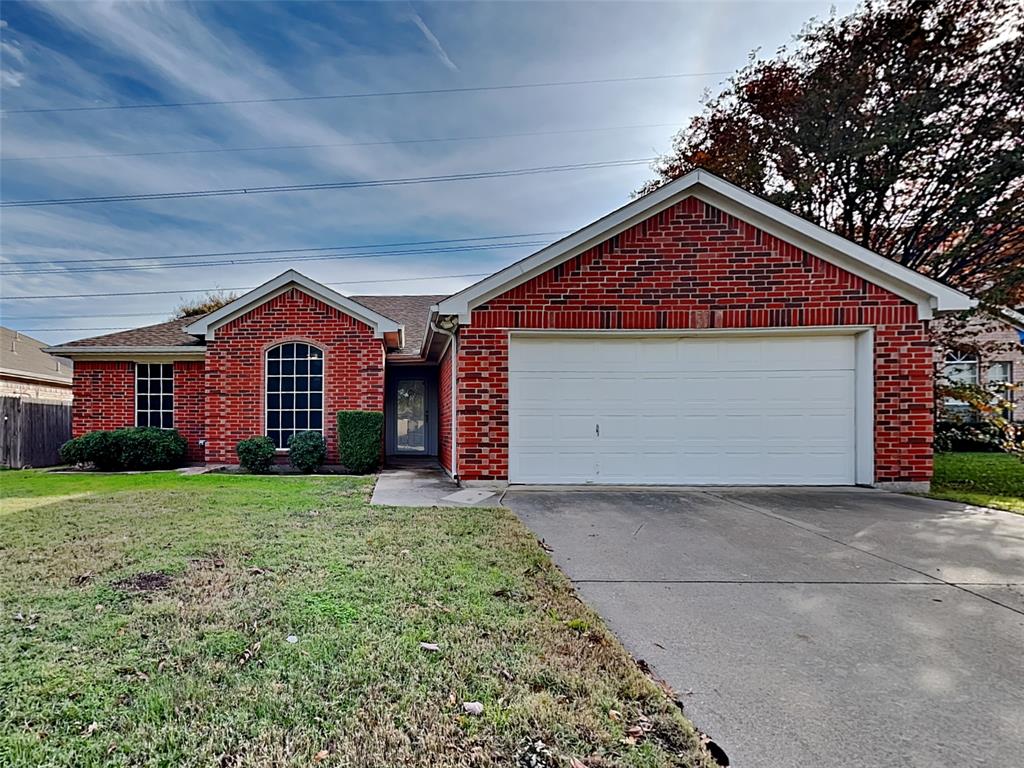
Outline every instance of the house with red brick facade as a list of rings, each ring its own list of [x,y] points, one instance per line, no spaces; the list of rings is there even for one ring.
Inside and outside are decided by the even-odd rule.
[[[431,456],[459,480],[552,484],[870,485],[921,488],[931,479],[934,365],[928,325],[936,316],[973,307],[971,298],[822,229],[704,171],[694,171],[452,296],[345,296],[291,270],[210,314],[64,344],[48,350],[75,360],[73,433],[132,425],[175,427],[186,437],[193,461],[236,464],[235,445],[246,437],[268,434],[282,452],[294,431],[322,431],[336,460],[335,412],[346,408],[383,411],[387,456]]]

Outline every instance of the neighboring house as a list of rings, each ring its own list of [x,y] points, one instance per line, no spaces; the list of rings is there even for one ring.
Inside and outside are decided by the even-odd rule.
[[[957,333],[944,333],[952,323],[937,320],[933,326],[936,333],[935,360],[939,371],[949,382],[988,386],[995,390],[1002,384],[1013,384],[1014,389],[1002,389],[1001,394],[1016,405],[1012,412],[1014,421],[1024,422],[1024,407],[1017,403],[1021,397],[1021,389],[1024,384],[1024,313],[1005,308],[999,315],[979,313],[965,324],[956,324]],[[960,345],[945,341],[947,336],[968,340],[970,344]],[[971,408],[952,400],[946,404],[954,409],[960,407],[968,414]]]
[[[72,374],[73,364],[70,359],[51,356],[44,351],[45,343],[5,327],[0,327],[0,396],[43,401],[72,402]]]
[[[235,444],[250,435],[269,434],[282,449],[294,430],[323,430],[331,460],[338,459],[334,412],[345,408],[385,412],[387,455],[436,456],[448,471],[465,481],[506,479],[514,483],[857,484],[921,488],[932,474],[933,356],[927,323],[940,313],[966,310],[975,304],[969,297],[817,227],[704,171],[695,170],[453,296],[346,297],[290,270],[212,314],[66,344],[49,350],[75,359],[74,432],[142,423],[176,427],[188,440],[192,459],[236,464]]]

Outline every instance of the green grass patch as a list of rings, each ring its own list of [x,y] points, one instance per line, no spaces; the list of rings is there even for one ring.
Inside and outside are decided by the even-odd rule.
[[[1011,455],[996,453],[947,453],[936,455],[931,497],[1005,510],[1024,514],[1024,462]]]
[[[515,766],[527,745],[539,739],[549,745],[551,766],[567,765],[571,756],[593,766],[711,766],[694,730],[657,685],[645,677],[514,516],[505,510],[376,508],[367,505],[373,478],[61,474],[5,471],[0,482],[0,764],[12,766]],[[484,703],[483,716],[467,716],[462,705],[470,700]],[[642,725],[643,738],[626,738],[629,728]],[[421,649],[421,641],[439,645],[437,652]]]

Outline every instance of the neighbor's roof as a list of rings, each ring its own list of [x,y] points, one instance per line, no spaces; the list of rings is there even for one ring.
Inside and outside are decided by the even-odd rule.
[[[11,329],[0,326],[0,374],[29,379],[37,379],[59,384],[71,384],[73,364],[71,360],[50,355],[43,351],[45,344],[38,340]]]
[[[403,347],[392,354],[400,355],[418,355],[425,337],[430,317],[430,307],[447,297],[444,295],[372,295],[368,296],[350,296],[351,299],[403,325],[405,330]]]
[[[695,170],[639,198],[585,227],[449,297],[438,304],[438,315],[459,315],[461,323],[470,323],[472,310],[491,299],[578,255],[689,197],[693,196],[780,239],[917,304],[920,319],[930,319],[935,312],[960,311],[974,307],[977,301],[958,291],[856,244],[703,170]]]

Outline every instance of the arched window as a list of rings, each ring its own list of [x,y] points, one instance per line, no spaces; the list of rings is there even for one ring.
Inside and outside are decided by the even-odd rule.
[[[266,355],[266,433],[278,448],[287,448],[289,439],[295,432],[310,431],[323,431],[323,372],[324,356],[323,351],[309,344],[288,342],[268,349]]]

